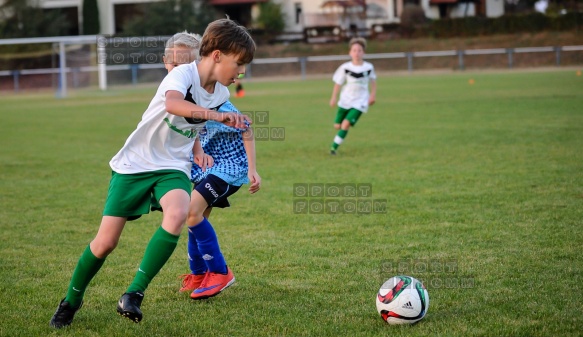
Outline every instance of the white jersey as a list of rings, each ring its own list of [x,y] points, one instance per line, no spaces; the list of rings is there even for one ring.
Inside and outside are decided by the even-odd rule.
[[[204,127],[205,123],[196,121],[168,113],[165,108],[165,99],[166,92],[172,90],[180,92],[184,95],[185,99],[208,109],[216,109],[229,99],[229,89],[217,82],[213,94],[209,93],[201,87],[200,78],[195,62],[177,67],[165,77],[136,128],[128,138],[122,149],[110,160],[110,165],[113,171],[123,174],[131,174],[169,169],[182,171],[189,176],[191,171],[190,155],[198,132]]]
[[[364,113],[368,111],[369,90],[368,86],[370,81],[376,79],[376,75],[374,71],[374,67],[371,63],[364,61],[362,65],[355,65],[350,61],[341,65],[336,71],[333,76],[333,81],[339,85],[345,85],[342,89],[338,103],[338,106],[345,109],[349,109],[354,108]]]

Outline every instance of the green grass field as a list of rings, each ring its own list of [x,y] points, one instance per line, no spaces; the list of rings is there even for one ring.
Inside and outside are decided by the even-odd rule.
[[[568,70],[548,72],[470,73],[437,75],[386,76],[379,79],[377,102],[349,133],[337,156],[329,156],[328,148],[335,133],[331,126],[335,110],[327,106],[333,84],[328,79],[290,82],[246,82],[247,97],[232,100],[243,111],[269,111],[268,127],[286,130],[284,138],[257,141],[258,170],[263,179],[262,191],[252,196],[243,189],[231,199],[232,209],[215,211],[211,217],[227,260],[237,276],[237,284],[211,300],[195,302],[179,290],[179,275],[187,272],[186,236],[181,237],[177,251],[151,284],[143,304],[144,320],[138,325],[116,315],[116,302],[131,282],[149,238],[159,225],[161,214],[151,214],[127,225],[119,245],[86,291],[85,304],[70,327],[59,331],[49,328],[49,320],[64,294],[78,258],[97,231],[111,173],[108,164],[135,126],[156,88],[148,87],[71,92],[68,99],[55,99],[53,94],[0,95],[0,174],[0,336],[556,336],[580,336],[583,328],[583,76]],[[427,317],[414,326],[389,326],[380,319],[375,306],[375,294],[383,281],[402,272],[425,281],[431,301]],[[384,212],[319,214],[294,212],[294,204],[302,199],[293,193],[299,184],[370,184],[372,198],[386,201]]]

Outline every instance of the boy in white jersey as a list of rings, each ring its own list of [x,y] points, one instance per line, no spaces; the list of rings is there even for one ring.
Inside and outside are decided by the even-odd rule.
[[[188,234],[188,254],[191,274],[182,275],[183,281],[181,291],[192,291],[190,297],[194,299],[202,299],[215,296],[234,283],[235,279],[232,270],[228,268],[220,248],[216,234],[208,219],[213,207],[225,208],[230,206],[227,198],[238,191],[241,185],[251,182],[249,190],[252,194],[260,189],[261,179],[255,168],[255,145],[252,129],[242,130],[230,127],[210,120],[199,134],[205,154],[212,156],[209,165],[193,156],[194,162],[192,166],[191,180],[196,185],[192,192],[189,214],[187,218]],[[198,54],[198,43],[187,43],[183,40],[200,40],[199,36],[184,32],[175,34],[166,44],[164,61],[165,67],[169,72],[181,64],[187,63],[191,54]],[[221,112],[239,112],[228,100],[217,110]]]
[[[229,19],[213,21],[206,29],[200,48],[202,59],[200,64],[192,63],[178,67],[163,80],[142,119],[123,147],[110,162],[112,177],[99,231],[79,260],[70,282],[66,297],[62,300],[50,322],[51,327],[61,328],[71,324],[75,314],[82,306],[84,293],[89,283],[117,244],[126,221],[136,219],[150,211],[150,198],[153,194],[164,210],[162,224],[153,236],[145,250],[144,256],[133,281],[119,301],[117,307],[118,313],[137,323],[142,319],[141,305],[146,288],[174,251],[189,210],[191,186],[189,179],[191,168],[190,154],[193,148],[197,133],[204,125],[204,120],[214,120],[238,128],[246,128],[250,121],[242,115],[233,113],[218,113],[209,109],[217,107],[227,101],[229,94],[227,87],[245,70],[245,64],[252,61],[256,47],[253,40],[247,31]],[[192,101],[184,100],[190,94]]]
[[[376,75],[372,64],[363,60],[366,44],[366,40],[362,38],[354,38],[349,41],[349,54],[352,60],[341,65],[336,71],[333,76],[334,86],[330,103],[331,108],[335,106],[340,89],[344,84],[338,102],[338,109],[334,124],[334,128],[339,131],[334,138],[330,154],[335,155],[338,148],[343,142],[347,134],[350,127],[355,125],[362,114],[367,112],[369,106],[375,103],[376,89]],[[369,90],[369,82],[370,84],[370,93]]]

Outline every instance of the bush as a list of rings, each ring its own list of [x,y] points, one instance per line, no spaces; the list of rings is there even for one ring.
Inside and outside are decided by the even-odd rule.
[[[436,37],[460,37],[501,34],[509,34],[525,32],[539,32],[551,30],[557,31],[562,30],[578,29],[583,21],[583,13],[578,13],[574,12],[556,17],[552,17],[539,13],[533,13],[522,15],[508,15],[495,18],[472,17],[449,19],[443,19],[431,21],[429,29],[429,35]]]
[[[259,36],[259,42],[264,39],[268,41],[268,42],[272,40],[284,30],[285,26],[285,22],[283,14],[281,9],[281,5],[268,1],[270,2],[261,3],[260,8],[260,13],[255,23],[257,30],[253,31]]]
[[[143,36],[172,35],[178,32],[186,30],[193,33],[197,33],[202,35],[207,26],[215,17],[214,9],[205,3],[201,3],[197,4],[190,0],[168,0],[157,2],[144,4],[140,4],[143,14],[129,21],[123,26],[121,35],[128,36]]]
[[[404,7],[400,18],[401,26],[401,33],[406,36],[411,36],[417,31],[422,30],[428,21],[425,15],[424,11],[421,6],[415,4],[407,3]]]
[[[13,0],[11,1],[4,1],[0,6],[0,12],[8,13],[9,15],[0,20],[0,35],[3,38],[17,38],[38,37],[57,36],[66,35],[71,25],[66,16],[60,9],[50,10],[46,11],[41,8],[29,6],[24,2]]]

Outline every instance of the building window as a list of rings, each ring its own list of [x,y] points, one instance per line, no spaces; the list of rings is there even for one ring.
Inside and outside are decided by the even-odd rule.
[[[295,10],[295,22],[296,24],[300,24],[301,23],[302,9],[302,4],[300,3],[296,3],[294,4]]]

